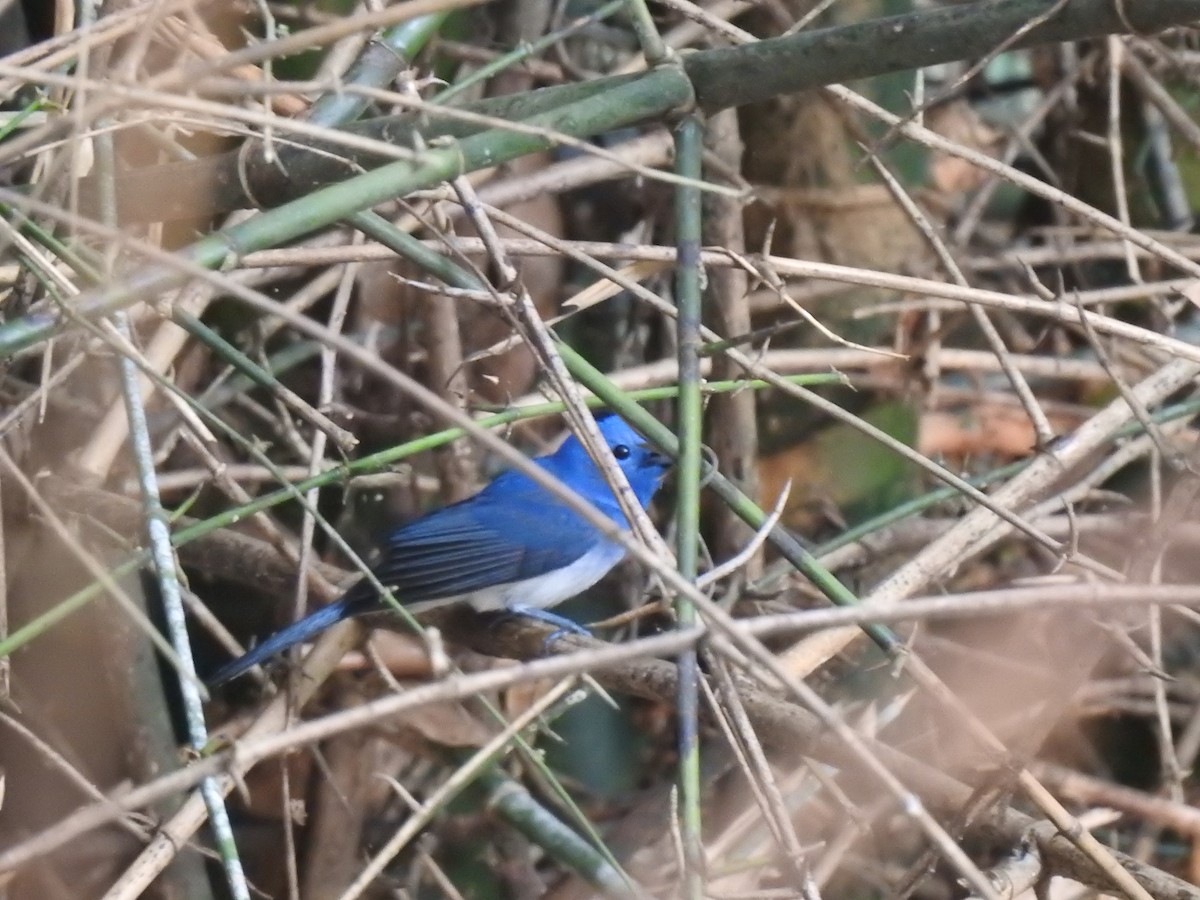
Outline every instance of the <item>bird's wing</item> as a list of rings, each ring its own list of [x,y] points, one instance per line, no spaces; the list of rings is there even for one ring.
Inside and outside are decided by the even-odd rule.
[[[513,502],[511,495],[496,503],[483,495],[442,509],[398,529],[389,538],[374,572],[380,582],[404,604],[415,604],[466,594],[493,586],[508,584],[542,575],[573,563],[603,540],[599,533],[567,508],[541,493],[540,497],[520,498],[527,502]],[[350,590],[359,604],[375,599],[375,592],[363,581]]]

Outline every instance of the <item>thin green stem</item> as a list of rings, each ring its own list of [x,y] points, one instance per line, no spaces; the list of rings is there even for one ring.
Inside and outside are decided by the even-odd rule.
[[[611,0],[590,14],[576,19],[556,31],[547,34],[535,41],[520,46],[473,71],[466,77],[440,92],[430,102],[444,105],[469,88],[534,55],[590,25],[601,22],[613,15],[625,5],[625,0]]]
[[[343,88],[325,93],[314,102],[306,117],[308,123],[334,127],[343,126],[358,119],[370,104],[369,94],[344,89],[356,86],[382,87],[393,81],[437,32],[449,15],[449,11],[442,11],[399,23],[386,29],[372,39],[342,79]]]
[[[208,346],[218,358],[223,360],[255,384],[268,391],[301,419],[333,439],[345,451],[351,449],[357,441],[350,433],[338,426],[280,382],[273,373],[262,368],[194,314],[178,307],[173,311],[172,320],[195,338]]]
[[[0,125],[0,141],[4,140],[15,131],[34,114],[50,104],[46,97],[37,97],[26,105],[20,110],[7,114]]]
[[[660,35],[648,7],[646,0],[626,0],[626,6],[646,62],[652,67],[664,65],[671,60],[672,54]]]
[[[367,236],[391,249],[399,255],[411,261],[450,286],[470,290],[484,289],[482,282],[462,266],[427,246],[414,236],[402,230],[379,214],[371,211],[364,211],[348,217],[348,222]]]
[[[876,532],[914,516],[936,505],[961,497],[961,492],[954,487],[943,487],[928,492],[922,496],[898,505],[887,511],[847,530],[814,548],[813,553],[820,558],[840,548],[861,540]],[[1027,467],[1029,460],[1020,460],[967,479],[971,485],[980,488],[1008,479]]]
[[[675,133],[676,173],[689,181],[676,186],[675,201],[676,242],[678,249],[676,272],[676,325],[679,373],[679,395],[677,403],[677,427],[679,451],[677,463],[677,562],[680,575],[692,582],[697,578],[700,516],[702,405],[700,360],[702,305],[700,253],[702,227],[701,192],[696,185],[702,174],[703,127],[697,116],[689,115],[680,122]],[[704,861],[702,837],[699,726],[699,669],[697,653],[693,647],[680,655],[678,688],[680,816],[685,865],[685,896],[698,900],[704,895]],[[679,596],[675,604],[678,627],[687,629],[697,623],[697,611],[689,599]]]

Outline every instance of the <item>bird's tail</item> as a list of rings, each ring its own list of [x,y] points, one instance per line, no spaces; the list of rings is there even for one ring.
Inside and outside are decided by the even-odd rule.
[[[340,621],[358,614],[362,611],[360,603],[356,603],[349,596],[321,608],[299,621],[279,631],[245,654],[220,668],[208,679],[208,686],[214,687],[234,679],[254,667],[295,645],[308,640]]]

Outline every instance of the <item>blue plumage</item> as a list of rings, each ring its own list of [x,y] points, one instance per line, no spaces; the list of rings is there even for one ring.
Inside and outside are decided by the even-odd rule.
[[[477,609],[541,610],[561,602],[590,587],[623,558],[624,549],[519,470],[504,472],[475,496],[403,525],[390,534],[374,573],[399,601],[416,612],[452,602],[467,602]],[[218,670],[211,679],[212,685],[227,681],[343,619],[380,609],[379,595],[365,578],[350,588],[342,598],[272,636],[256,648]],[[597,424],[642,507],[647,506],[660,484],[671,460],[653,450],[623,419],[609,415]],[[554,453],[532,461],[561,480],[625,530],[628,523],[604,477],[573,434]]]

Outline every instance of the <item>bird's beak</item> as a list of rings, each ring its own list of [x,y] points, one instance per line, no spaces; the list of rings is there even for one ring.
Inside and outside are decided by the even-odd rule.
[[[650,453],[650,459],[651,463],[664,469],[670,468],[674,463],[674,459],[671,457],[651,448]]]

